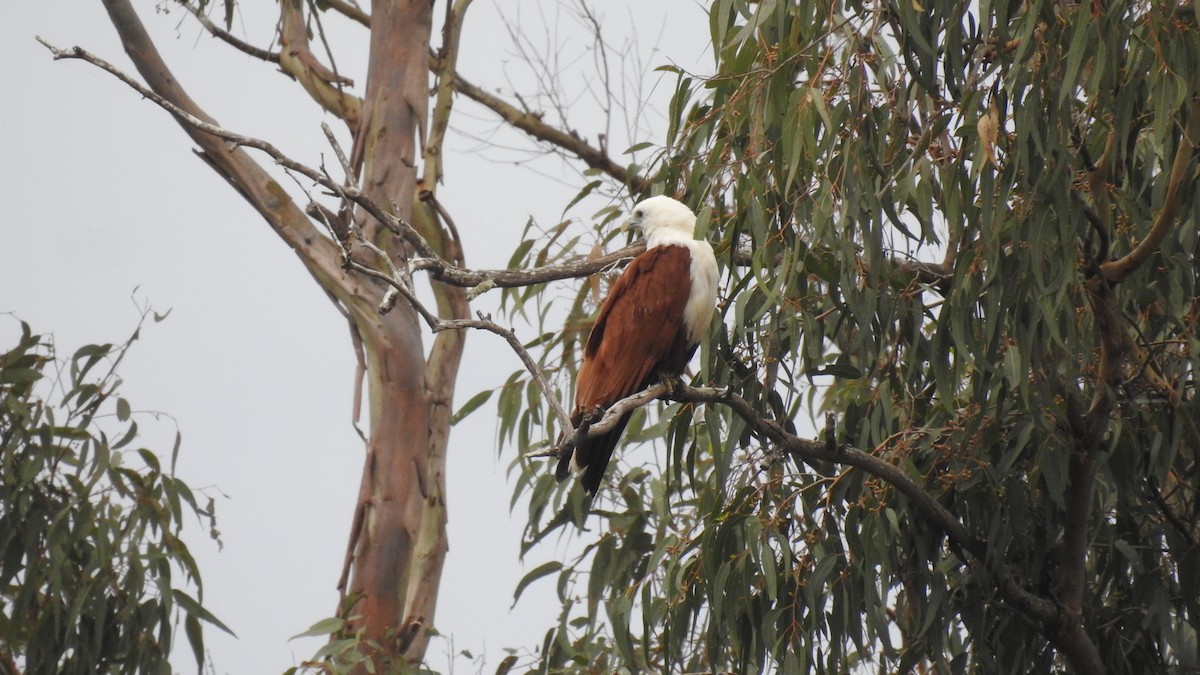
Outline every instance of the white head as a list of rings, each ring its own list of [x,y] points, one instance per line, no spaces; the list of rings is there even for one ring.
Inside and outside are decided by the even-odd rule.
[[[625,225],[641,228],[645,235],[649,246],[653,247],[664,243],[690,240],[694,239],[696,217],[688,207],[673,198],[665,196],[656,196],[644,200],[635,205]]]

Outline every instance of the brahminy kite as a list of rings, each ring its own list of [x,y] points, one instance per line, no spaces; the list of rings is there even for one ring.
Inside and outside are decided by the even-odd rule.
[[[718,269],[711,244],[694,238],[696,217],[688,207],[671,197],[655,196],[636,204],[626,224],[640,228],[645,234],[647,250],[632,261],[615,282],[603,304],[584,348],[584,358],[577,380],[576,403],[571,420],[576,430],[584,420],[597,421],[596,413],[662,379],[680,376],[707,330],[715,308]],[[574,449],[561,453],[555,476],[560,481],[572,472],[582,473],[581,482],[588,495],[594,495],[631,414],[624,415],[613,429],[596,437],[581,438]]]

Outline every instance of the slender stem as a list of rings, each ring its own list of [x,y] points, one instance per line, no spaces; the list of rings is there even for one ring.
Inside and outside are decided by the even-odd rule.
[[[1121,282],[1141,266],[1159,247],[1174,225],[1181,206],[1180,186],[1190,177],[1188,169],[1200,139],[1200,110],[1192,109],[1189,113],[1189,120],[1176,149],[1162,206],[1149,232],[1136,247],[1120,259],[1103,263],[1100,268],[1106,280],[1113,284]]]

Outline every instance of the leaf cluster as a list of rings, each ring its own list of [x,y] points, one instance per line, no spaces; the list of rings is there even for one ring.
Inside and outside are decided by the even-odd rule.
[[[206,502],[173,473],[181,437],[177,434],[168,465],[153,450],[137,447],[139,414],[121,394],[117,366],[137,335],[124,344],[87,345],[67,359],[56,356],[51,342],[22,323],[18,343],[0,354],[0,667],[4,672],[57,673],[132,672],[171,673],[168,659],[180,620],[199,667],[204,661],[203,623],[229,630],[202,605],[201,577],[194,558],[180,536],[185,518],[198,517],[217,538],[212,498]]]
[[[635,416],[622,457],[592,508],[536,462],[518,461],[517,494],[529,497],[528,550],[551,535],[579,531],[582,553],[537,567],[528,578],[555,578],[564,613],[543,640],[542,669],[832,672],[870,664],[890,671],[926,667],[942,672],[1049,672],[1098,660],[1113,672],[1163,672],[1198,666],[1200,513],[1194,356],[1197,352],[1197,238],[1191,124],[1200,76],[1200,29],[1194,9],[1169,3],[956,2],[721,2],[710,8],[716,72],[704,76],[678,71],[666,152],[651,179],[655,190],[685,197],[723,264],[719,317],[701,351],[694,379],[729,388],[792,434],[812,430],[816,413],[833,413],[836,438],[899,466],[967,529],[969,541],[955,541],[883,479],[841,465],[800,463],[748,432],[745,422],[721,406],[674,405]],[[533,387],[518,372],[501,392],[501,436],[524,451],[552,441],[557,431]],[[567,299],[566,330],[542,326],[536,345],[567,394],[593,307],[586,285]],[[1110,273],[1167,220],[1169,231],[1148,261],[1123,278]],[[516,310],[560,300],[541,288]],[[1035,602],[1013,602],[1013,587]]]

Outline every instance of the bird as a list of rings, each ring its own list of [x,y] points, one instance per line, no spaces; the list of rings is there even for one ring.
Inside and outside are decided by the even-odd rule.
[[[654,383],[681,376],[706,332],[715,310],[719,268],[711,245],[707,241],[695,239],[695,214],[682,202],[667,196],[654,196],[635,204],[625,225],[640,229],[645,235],[647,249],[632,260],[611,288],[600,309],[583,350],[583,361],[577,377],[575,407],[570,421],[577,431],[582,423],[597,421],[602,410]],[[615,448],[632,414],[627,412],[611,430],[595,437],[580,437],[574,448],[561,451],[555,477],[560,482],[572,473],[581,474],[580,482],[589,497],[596,494]]]

